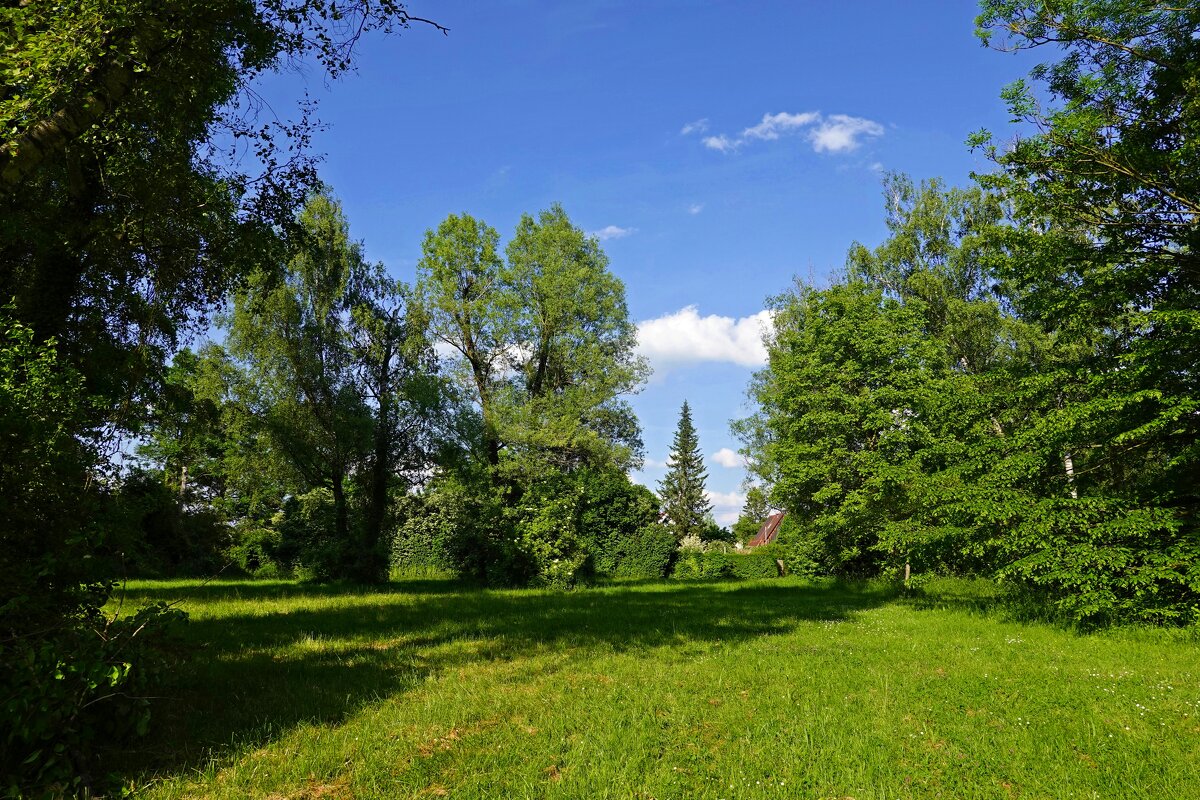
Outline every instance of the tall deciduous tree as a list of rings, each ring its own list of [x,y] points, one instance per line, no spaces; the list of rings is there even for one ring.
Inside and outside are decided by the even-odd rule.
[[[152,379],[186,327],[223,297],[238,277],[275,259],[279,231],[289,227],[295,205],[315,182],[314,161],[306,150],[313,124],[306,106],[294,122],[260,123],[253,80],[298,58],[313,57],[333,76],[351,68],[353,47],[366,30],[404,28],[414,19],[395,1],[334,3],[318,0],[216,0],[147,0],[47,2],[9,3],[0,13],[6,44],[0,51],[4,88],[0,93],[0,299],[15,299],[15,313],[40,339],[57,338],[60,355],[84,376],[88,391],[106,398],[105,424],[129,423]]]
[[[424,331],[424,318],[406,303],[406,289],[362,258],[361,245],[352,241],[339,205],[325,194],[311,197],[299,218],[301,232],[281,282],[267,271],[254,276],[247,289],[236,297],[229,327],[230,347],[252,372],[253,408],[277,447],[308,488],[327,488],[333,496],[334,546],[344,549],[344,561],[329,566],[333,573],[376,582],[384,577],[386,564],[379,546],[392,480],[407,478],[406,489],[429,464],[432,430],[438,398],[435,362]],[[352,526],[349,492],[355,478],[366,484],[363,518]]]
[[[659,495],[662,502],[662,510],[668,524],[679,539],[698,537],[708,526],[712,511],[711,503],[707,496],[705,484],[707,474],[688,402],[682,404],[679,420],[668,459],[668,470],[659,485]]]
[[[69,543],[49,535],[42,579],[66,587],[80,579],[78,554],[97,551],[100,527],[93,524],[99,484],[92,469],[58,471],[53,488],[40,482],[35,453],[60,446],[60,435],[82,439],[132,428],[147,405],[169,354],[244,274],[275,262],[295,206],[315,181],[314,160],[305,152],[313,123],[305,107],[296,122],[259,124],[251,83],[257,75],[311,55],[332,75],[351,67],[353,46],[365,30],[405,27],[414,19],[395,1],[342,3],[325,0],[67,0],[23,0],[2,5],[0,15],[0,299],[17,330],[31,332],[39,352],[55,352],[51,369],[82,394],[74,413],[59,415],[73,426],[25,449],[4,482],[1,506],[38,494],[46,514],[78,522]],[[106,738],[81,713],[105,713],[104,702],[130,693],[101,680],[77,692],[58,681],[66,674],[128,670],[129,653],[74,650],[67,643],[113,638],[112,627],[101,638],[83,630],[96,622],[107,591],[99,585],[88,592],[65,591],[56,625],[47,626],[0,600],[0,627],[18,633],[0,661],[27,666],[21,689],[37,707],[39,690],[47,690],[36,728],[57,731],[43,742],[11,742],[0,765],[4,786],[31,793],[105,793],[105,786],[81,784],[82,775],[105,772],[87,761],[80,742]],[[59,785],[57,792],[25,783],[26,778]],[[0,347],[25,358],[7,335]],[[37,526],[13,535],[38,537]],[[111,718],[139,718],[116,711]]]
[[[372,413],[370,446],[360,480],[365,486],[356,578],[375,581],[386,574],[387,565],[383,549],[384,529],[394,494],[403,494],[423,480],[440,447],[439,436],[443,429],[444,387],[427,332],[428,319],[419,303],[415,303],[408,287],[386,275],[381,266],[376,265],[358,274],[350,289],[354,300],[349,327],[351,349],[361,393]]]
[[[973,139],[1000,167],[980,181],[1001,190],[1012,204],[1018,224],[999,232],[1010,256],[1000,273],[1015,309],[1054,336],[1059,358],[1041,377],[1041,440],[1056,443],[1067,496],[1042,511],[1040,531],[1030,525],[1023,558],[1013,564],[1010,574],[1050,588],[1078,615],[1133,614],[1160,619],[1186,619],[1200,596],[1200,548],[1196,540],[1200,502],[1200,215],[1200,176],[1196,156],[1200,133],[1200,9],[1196,5],[1133,0],[1071,0],[1053,3],[987,0],[977,23],[983,42],[1002,49],[1051,49],[1062,56],[1033,70],[1032,81],[1043,84],[1048,105],[1022,80],[1003,93],[1014,117],[1029,124],[1035,132],[1001,148],[984,132]]]
[[[500,463],[501,441],[496,406],[506,363],[506,351],[510,344],[505,313],[504,264],[498,253],[499,234],[492,228],[468,215],[449,215],[435,230],[427,231],[423,243],[423,256],[418,266],[420,274],[417,291],[429,317],[431,336],[457,353],[457,376],[466,393],[475,400],[482,422],[481,431],[483,457],[490,468],[495,469]]]
[[[636,416],[621,396],[638,390],[646,375],[646,363],[635,354],[637,328],[629,319],[623,283],[608,270],[608,259],[597,241],[572,224],[561,206],[555,205],[535,217],[524,214],[506,250],[508,268],[505,278],[509,369],[506,439],[514,455],[512,467],[530,476],[529,467],[568,471],[584,466],[626,470],[640,463],[642,442]]]
[[[425,238],[418,291],[430,315],[432,334],[456,353],[459,378],[481,415],[482,450],[493,477],[511,487],[527,483],[543,472],[575,469],[582,466],[626,468],[640,460],[641,444],[636,418],[619,395],[637,390],[645,375],[645,363],[635,355],[636,331],[628,316],[623,285],[608,269],[608,261],[597,241],[572,224],[562,208],[556,205],[536,218],[524,215],[502,261],[497,252],[498,236],[492,228],[466,215],[449,217]]]
[[[879,537],[890,521],[906,516],[907,503],[897,469],[920,447],[928,426],[923,413],[928,384],[944,363],[935,342],[924,333],[920,301],[907,304],[861,282],[853,281],[821,290],[802,285],[774,300],[774,331],[768,343],[769,366],[755,376],[748,394],[758,407],[758,413],[734,424],[756,471],[772,488],[772,497],[812,539],[811,546],[820,565],[831,573],[865,574],[880,569]]]

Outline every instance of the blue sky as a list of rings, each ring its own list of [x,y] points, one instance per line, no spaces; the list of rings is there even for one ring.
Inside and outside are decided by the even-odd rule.
[[[419,26],[398,36],[366,38],[359,47],[357,73],[328,84],[315,69],[272,78],[261,89],[280,115],[307,89],[327,126],[313,144],[326,158],[321,173],[343,202],[355,236],[398,277],[411,282],[424,233],[451,213],[467,212],[490,223],[507,240],[522,212],[534,213],[559,201],[576,224],[601,236],[614,273],[625,282],[630,315],[642,325],[641,345],[656,371],[647,388],[632,399],[644,431],[648,465],[636,478],[653,487],[659,478],[683,400],[693,408],[719,521],[729,523],[740,507],[744,472],[727,451],[739,447],[727,430],[730,419],[745,415],[744,388],[762,353],[757,333],[765,298],[785,290],[796,275],[819,283],[840,266],[851,241],[876,245],[884,234],[879,172],[889,169],[961,184],[989,165],[962,143],[981,126],[1008,136],[1009,120],[999,96],[1001,87],[1027,72],[1031,59],[983,49],[973,34],[973,2],[671,2],[667,0],[572,2],[411,2],[409,10],[449,27],[449,37]]]

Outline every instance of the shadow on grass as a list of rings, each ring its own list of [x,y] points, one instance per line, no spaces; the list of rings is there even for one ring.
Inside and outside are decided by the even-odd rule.
[[[185,631],[187,655],[179,667],[173,698],[161,704],[150,746],[125,756],[118,768],[129,774],[147,770],[171,773],[200,767],[212,755],[231,754],[269,742],[304,722],[337,725],[365,705],[412,689],[431,674],[480,662],[511,659],[530,652],[558,650],[584,656],[599,652],[628,652],[670,646],[679,650],[670,658],[686,658],[688,643],[730,643],[787,632],[807,621],[839,621],[891,599],[893,592],[879,586],[812,586],[792,582],[651,584],[611,586],[565,593],[477,590],[451,582],[417,581],[370,589],[271,583],[216,583],[199,586],[136,587],[124,601],[136,605],[158,599],[204,602],[227,600],[286,601],[263,613],[207,617],[191,620]]]
[[[243,600],[283,600],[293,598],[329,598],[402,592],[411,595],[461,593],[482,590],[471,584],[455,580],[419,579],[396,581],[376,586],[340,582],[324,584],[279,580],[222,579],[204,583],[181,581],[167,581],[157,582],[135,581],[132,586],[117,586],[114,594],[118,599],[123,597],[125,604],[136,607],[153,601],[202,603]]]
[[[936,577],[915,588],[901,592],[898,598],[900,602],[918,611],[942,611],[959,612],[991,619],[1000,622],[1049,626],[1059,630],[1084,635],[1107,627],[1101,619],[1089,624],[1074,618],[1068,613],[1058,608],[1050,594],[1030,589],[1003,585],[986,578],[954,577]]]

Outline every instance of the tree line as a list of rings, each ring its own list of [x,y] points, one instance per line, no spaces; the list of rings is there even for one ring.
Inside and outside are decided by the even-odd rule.
[[[560,205],[523,219],[501,255],[498,232],[468,215],[452,215],[425,236],[416,285],[408,286],[366,261],[337,202],[325,191],[307,199],[281,269],[250,274],[219,318],[223,341],[177,354],[140,428],[142,469],[122,479],[120,494],[132,494],[142,523],[129,531],[128,550],[141,569],[159,573],[215,571],[226,560],[254,575],[299,574],[322,580],[384,581],[391,567],[439,567],[497,585],[546,584],[569,586],[612,553],[598,544],[632,537],[671,538],[657,527],[657,499],[625,477],[641,460],[638,422],[622,396],[636,390],[647,374],[626,309],[623,286],[611,273],[597,241],[573,225]],[[608,531],[581,524],[588,507],[620,498],[628,514]],[[661,578],[665,562],[650,571]]]
[[[981,40],[1003,49],[1058,47],[1064,55],[1003,92],[1012,114],[1029,132],[1006,144],[981,131],[970,142],[997,165],[966,189],[891,174],[883,183],[889,236],[878,248],[852,245],[843,270],[827,289],[800,283],[775,298],[768,367],[757,374],[748,393],[757,411],[734,425],[759,481],[789,514],[783,537],[795,570],[852,575],[898,574],[907,563],[919,573],[983,574],[1030,592],[1067,619],[1092,623],[1131,620],[1176,624],[1195,623],[1200,612],[1200,384],[1199,184],[1195,158],[1200,122],[1200,9],[1149,2],[1028,3],[988,1],[978,21]]]

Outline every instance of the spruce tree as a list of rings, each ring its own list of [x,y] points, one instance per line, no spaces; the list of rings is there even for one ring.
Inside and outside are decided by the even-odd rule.
[[[659,485],[664,514],[669,525],[679,539],[700,535],[705,529],[713,509],[705,493],[706,471],[687,401],[682,406],[680,418],[670,453],[668,471]]]

